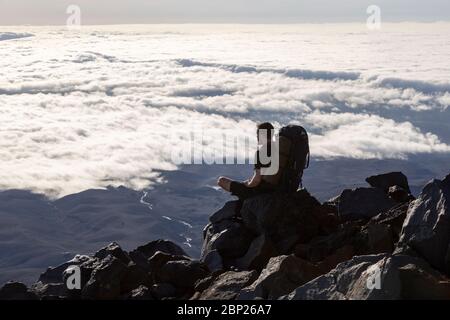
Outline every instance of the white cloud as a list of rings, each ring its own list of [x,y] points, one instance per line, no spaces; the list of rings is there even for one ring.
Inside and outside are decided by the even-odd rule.
[[[87,29],[81,34],[46,28],[32,31],[36,37],[6,42],[0,47],[0,65],[0,188],[26,188],[57,196],[93,187],[123,184],[136,188],[143,187],[155,178],[155,169],[175,169],[170,160],[170,148],[184,148],[183,142],[172,137],[175,130],[232,129],[240,135],[253,135],[256,121],[271,121],[282,124],[294,121],[303,124],[311,131],[312,149],[315,157],[400,158],[417,153],[450,152],[449,138],[429,133],[434,129],[432,121],[425,123],[419,119],[433,111],[435,123],[444,123],[450,117],[448,84],[429,80],[403,80],[386,76],[403,72],[418,58],[411,52],[400,67],[397,60],[386,64],[391,70],[371,68],[371,72],[379,72],[381,76],[367,76],[342,62],[342,68],[333,67],[343,51],[342,44],[332,42],[327,34],[318,36],[327,46],[305,44],[315,39],[305,34],[237,33],[222,30],[216,34],[183,34],[132,30],[126,32]],[[366,60],[367,52],[355,46],[355,64],[361,69],[371,67]],[[440,79],[448,66],[443,65],[434,75]],[[338,57],[332,62],[327,54],[331,47]],[[298,46],[303,46],[304,55],[294,56]],[[411,77],[425,74],[425,70],[417,70]],[[217,149],[212,143],[208,148]]]

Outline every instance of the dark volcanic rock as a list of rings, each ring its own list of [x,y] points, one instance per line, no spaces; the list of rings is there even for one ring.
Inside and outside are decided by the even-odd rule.
[[[298,300],[362,300],[423,299],[450,299],[450,283],[449,279],[435,271],[423,260],[418,258],[404,255],[382,255],[358,256],[346,262],[340,264],[332,271],[311,281],[295,290],[281,299]]]
[[[122,293],[121,286],[121,282],[127,271],[127,266],[118,259],[110,255],[101,261],[100,265],[96,267],[92,273],[91,277],[87,284],[84,287],[81,294],[83,299],[96,300],[107,300],[118,299]]]
[[[371,187],[382,189],[386,193],[388,192],[390,187],[397,186],[403,188],[409,195],[411,192],[409,186],[407,177],[401,172],[392,172],[390,173],[383,174],[372,176],[367,178],[366,181]]]
[[[271,258],[265,269],[261,273],[256,281],[251,285],[240,292],[238,299],[243,300],[250,300],[258,298],[267,299],[275,299],[290,292],[295,288],[313,279],[321,274],[321,272],[316,265],[291,255],[289,256],[280,256]]]
[[[368,219],[392,208],[397,203],[389,197],[382,189],[374,188],[358,188],[353,190],[348,189],[343,191],[340,197],[339,206],[339,216],[346,220],[359,219]]]
[[[230,271],[222,274],[217,277],[207,289],[203,291],[199,297],[200,300],[232,300],[236,298],[241,289],[250,284],[257,279],[258,275],[256,271],[246,271],[238,272]]]
[[[401,244],[409,246],[422,256],[434,267],[450,275],[450,175],[443,180],[434,180],[426,185],[418,199],[412,202],[407,213],[406,219],[404,223],[400,239]]]
[[[182,260],[178,261],[170,261],[165,264],[158,273],[157,278],[159,283],[170,283],[176,287],[189,288],[193,288],[196,282],[200,279],[207,277],[210,273],[208,269],[203,263],[196,261],[191,261]]]
[[[0,289],[0,300],[37,300],[38,298],[36,294],[35,294],[27,288],[27,286],[22,283],[16,282],[8,282],[1,288]]]
[[[97,252],[95,253],[94,257],[99,259],[101,260],[105,258],[109,255],[112,255],[126,265],[131,262],[131,260],[127,253],[123,250],[121,248],[115,241],[107,246],[101,249]]]

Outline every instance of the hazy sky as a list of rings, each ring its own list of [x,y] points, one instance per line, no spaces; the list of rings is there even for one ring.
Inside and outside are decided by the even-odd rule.
[[[280,22],[328,22],[365,21],[367,16],[366,9],[369,5],[374,4],[380,6],[382,10],[382,17],[384,21],[427,21],[450,20],[450,0],[444,0],[287,0],[125,0],[0,0],[0,25],[39,24],[65,24],[67,17],[65,12],[68,5],[77,3],[82,9],[82,24],[140,23],[213,22],[269,23]]]

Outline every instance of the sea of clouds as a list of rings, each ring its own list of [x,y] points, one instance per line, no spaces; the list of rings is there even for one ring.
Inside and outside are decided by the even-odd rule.
[[[194,131],[206,135],[214,129],[230,130],[240,136],[254,136],[256,122],[271,121],[278,127],[288,123],[300,123],[310,131],[312,153],[315,158],[404,159],[417,154],[450,154],[450,63],[450,23],[385,25],[381,31],[372,32],[359,25],[223,26],[121,26],[83,27],[81,31],[69,31],[61,27],[7,27],[0,30],[0,189],[27,189],[56,197],[95,187],[125,185],[132,188],[143,188],[158,179],[157,170],[175,170],[170,154],[187,146],[181,135]],[[211,139],[198,145],[210,151],[220,149],[222,140]]]

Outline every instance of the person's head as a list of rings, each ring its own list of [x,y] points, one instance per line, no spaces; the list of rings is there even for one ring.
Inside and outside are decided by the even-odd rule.
[[[261,137],[266,136],[266,140],[270,142],[272,140],[274,132],[274,128],[272,124],[268,122],[264,122],[266,123],[262,123],[257,126],[257,133],[258,140],[259,142],[260,131],[261,133]]]

